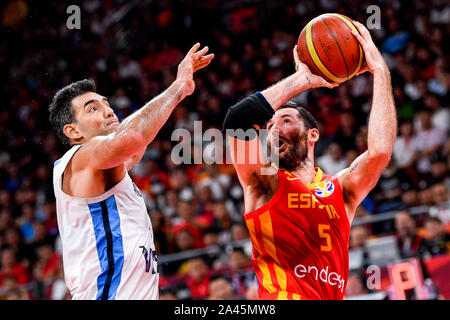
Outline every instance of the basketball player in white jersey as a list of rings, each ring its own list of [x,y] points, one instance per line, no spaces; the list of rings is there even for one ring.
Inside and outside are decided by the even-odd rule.
[[[147,146],[154,138],[179,102],[194,92],[195,86],[193,79],[194,72],[208,65],[213,58],[213,54],[206,55],[208,47],[198,51],[200,43],[193,46],[179,65],[176,80],[165,91],[119,123],[118,119],[106,98],[95,92],[95,83],[90,80],[83,80],[70,84],[56,93],[49,108],[51,122],[64,144],[70,148],[63,157],[55,162],[53,182],[56,199],[58,225],[62,241],[65,281],[73,299],[158,299],[158,285],[159,279],[152,227],[141,193],[132,181],[127,172],[142,156]]]

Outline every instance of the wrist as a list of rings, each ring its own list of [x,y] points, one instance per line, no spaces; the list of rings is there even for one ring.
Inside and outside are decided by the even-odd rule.
[[[292,83],[294,84],[295,88],[296,94],[298,94],[309,89],[313,88],[313,80],[309,74],[304,72],[297,72],[292,75],[293,79]]]
[[[385,77],[390,76],[390,72],[386,65],[385,67],[380,67],[374,70],[373,73],[374,76],[380,76]]]
[[[175,93],[180,99],[181,100],[192,93],[194,89],[195,84],[194,84],[193,80],[183,79],[176,79],[172,84],[171,86],[175,89]]]

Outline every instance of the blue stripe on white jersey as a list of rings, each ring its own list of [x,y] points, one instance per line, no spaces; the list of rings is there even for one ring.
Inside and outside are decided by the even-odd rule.
[[[121,280],[121,276],[124,259],[124,255],[122,237],[120,226],[120,219],[114,195],[98,203],[89,204],[89,208],[91,215],[96,239],[96,243],[101,272],[97,279],[98,292],[96,298],[98,300],[115,299],[116,293]]]

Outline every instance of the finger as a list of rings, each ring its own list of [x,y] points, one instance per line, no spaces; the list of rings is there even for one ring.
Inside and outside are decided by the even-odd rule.
[[[210,61],[216,56],[213,54],[208,54],[210,55],[202,56],[198,61],[197,59],[196,63],[202,63],[206,61]]]
[[[323,86],[328,88],[331,89],[336,87],[340,84],[339,83],[333,82],[328,82],[324,80],[324,82]]]
[[[353,30],[351,32],[357,39],[359,43],[363,46],[365,45],[365,39],[358,33]]]
[[[198,49],[200,47],[200,43],[198,41],[188,52],[186,55],[186,57],[189,56],[193,55]]]
[[[364,25],[359,22],[355,20],[353,20],[353,23],[358,30],[360,34],[365,40],[369,40],[371,38],[370,33]]]
[[[194,67],[194,71],[198,70],[205,67],[205,66],[209,65],[213,58],[214,58],[214,54],[208,54],[210,55],[201,58],[201,60],[196,63]]]
[[[207,53],[209,49],[208,46],[205,46],[203,49],[197,52],[193,55],[193,58],[196,60],[200,58],[202,56]]]
[[[336,87],[340,84],[336,82],[329,82],[322,77],[318,76],[321,80],[320,83],[322,87],[326,87],[331,89]]]
[[[211,61],[212,60],[210,60],[197,64],[194,68],[194,72],[196,72],[196,71],[201,69],[209,65]]]
[[[297,45],[295,45],[293,51],[294,60],[296,64],[300,63],[300,60],[298,56]]]
[[[366,66],[368,65],[361,67],[359,71],[358,70],[357,75],[359,75],[368,71],[369,71],[368,67]]]

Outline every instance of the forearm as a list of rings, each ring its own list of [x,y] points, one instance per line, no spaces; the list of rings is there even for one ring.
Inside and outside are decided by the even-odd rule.
[[[179,81],[175,81],[162,93],[147,103],[140,109],[124,119],[114,134],[118,140],[122,137],[127,135],[137,137],[135,144],[136,149],[139,150],[146,147],[154,138],[161,128],[166,122],[177,104],[186,97],[186,83]]]
[[[371,110],[369,118],[368,135],[368,152],[370,157],[375,156],[383,156],[388,158],[391,156],[394,143],[396,138],[397,128],[396,110],[392,93],[391,80],[389,70],[386,68],[375,71],[373,75],[373,98]]]
[[[286,102],[290,99],[296,96],[302,92],[310,88],[311,80],[307,74],[301,74],[297,72],[293,74],[264,90],[261,93],[266,99],[275,111]]]

